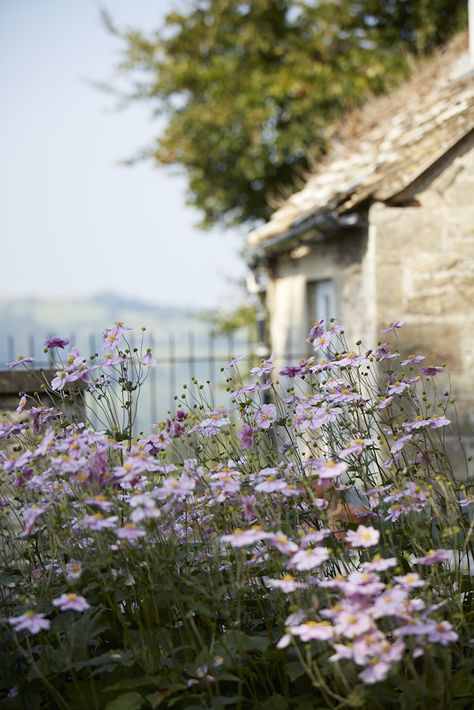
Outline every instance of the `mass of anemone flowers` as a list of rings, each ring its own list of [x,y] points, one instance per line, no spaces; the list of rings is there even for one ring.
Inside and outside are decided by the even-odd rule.
[[[147,434],[134,431],[140,391],[150,369],[161,364],[144,342],[132,349],[127,326],[119,322],[104,332],[100,351],[87,358],[58,335],[44,344],[56,364],[56,375],[39,386],[36,400],[21,393],[14,418],[0,420],[1,640],[0,707],[116,710],[216,708],[294,710],[331,708],[418,709],[470,708],[473,701],[472,619],[473,565],[472,541],[474,490],[471,461],[461,458],[466,446],[456,433],[456,408],[439,365],[426,365],[422,354],[402,354],[401,320],[389,325],[377,347],[346,345],[342,326],[320,321],[310,330],[306,359],[282,365],[275,354],[259,362],[234,357],[224,369],[228,404],[216,403],[205,388],[183,389],[166,421],[152,423]],[[34,367],[29,356],[19,356],[9,367]]]

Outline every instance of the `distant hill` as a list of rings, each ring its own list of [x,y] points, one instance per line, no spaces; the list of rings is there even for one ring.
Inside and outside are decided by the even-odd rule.
[[[168,341],[171,334],[176,339],[189,339],[189,332],[193,332],[200,340],[209,328],[196,310],[160,305],[124,297],[111,293],[101,293],[89,298],[22,298],[0,299],[0,362],[20,353],[37,355],[41,353],[44,340],[51,335],[58,335],[68,337],[84,351],[98,348],[101,335],[105,328],[110,327],[117,321],[122,321],[136,331],[136,337],[141,337],[141,326],[147,327],[147,333],[154,336],[157,341]]]
[[[142,404],[139,411],[138,426],[144,428],[156,418],[165,416],[167,410],[175,406],[174,396],[184,383],[189,383],[193,375],[203,382],[210,380],[213,384],[213,395],[221,403],[226,403],[220,367],[233,356],[248,353],[247,333],[240,333],[235,336],[220,336],[214,339],[210,334],[210,326],[197,310],[153,304],[104,292],[90,298],[22,298],[0,299],[0,369],[19,354],[34,356],[36,366],[47,365],[47,357],[43,352],[43,342],[52,335],[70,338],[84,356],[100,351],[103,330],[120,320],[133,329],[128,339],[132,347],[139,346],[142,335],[145,347],[151,345],[159,364],[153,371],[141,395]]]

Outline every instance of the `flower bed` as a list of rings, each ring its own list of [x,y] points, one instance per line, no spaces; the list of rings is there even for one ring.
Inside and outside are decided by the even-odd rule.
[[[468,708],[472,700],[472,658],[469,653],[469,629],[472,618],[472,479],[452,470],[443,439],[449,426],[450,395],[437,387],[443,369],[417,355],[402,359],[388,343],[348,353],[341,327],[320,322],[310,331],[311,358],[276,371],[271,357],[251,370],[252,383],[241,377],[239,360],[230,362],[225,374],[234,405],[225,410],[206,400],[206,387],[183,388],[176,412],[145,435],[132,432],[140,386],[155,361],[149,350],[129,348],[125,326],[118,324],[104,334],[104,353],[86,360],[74,349],[61,360],[48,396],[58,398],[58,407],[20,399],[18,423],[0,424],[0,435],[9,446],[0,452],[2,536],[0,708],[177,708],[296,709],[365,707],[378,708]],[[104,430],[71,419],[69,383],[85,381]],[[61,353],[68,343],[55,338],[45,344]],[[26,357],[11,366],[25,366]]]

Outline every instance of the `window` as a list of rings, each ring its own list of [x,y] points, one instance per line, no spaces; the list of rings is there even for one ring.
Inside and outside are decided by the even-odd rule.
[[[334,281],[330,279],[323,280],[309,283],[309,314],[310,326],[324,318],[326,324],[328,324],[329,320],[337,317],[336,297]]]

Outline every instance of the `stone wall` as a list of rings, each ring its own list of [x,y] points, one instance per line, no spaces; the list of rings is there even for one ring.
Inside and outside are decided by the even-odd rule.
[[[305,351],[305,338],[317,315],[310,312],[309,289],[311,283],[328,279],[334,280],[336,295],[336,312],[332,315],[344,324],[349,341],[354,342],[360,338],[364,340],[373,340],[372,328],[375,321],[374,296],[373,252],[370,230],[348,235],[336,235],[324,238],[315,236],[311,245],[303,245],[286,254],[280,255],[274,261],[271,278],[267,293],[267,300],[270,322],[271,343],[273,351],[279,354],[291,352],[303,355]]]
[[[403,353],[420,352],[427,355],[427,361],[447,364],[460,407],[464,412],[474,407],[474,139],[471,139],[421,182],[417,184],[410,197],[417,202],[417,206],[397,207],[375,204],[369,210],[374,239],[377,316],[377,329],[399,317],[407,321],[407,325],[400,333]]]
[[[470,138],[454,151],[430,174],[414,186],[409,197],[415,204],[405,207],[392,207],[375,203],[370,210],[370,220],[373,232],[375,287],[377,310],[377,329],[394,320],[402,318],[408,323],[399,333],[401,354],[420,353],[426,355],[426,364],[447,364],[451,390],[455,396],[459,427],[464,436],[466,453],[470,455],[474,454],[474,139]]]

